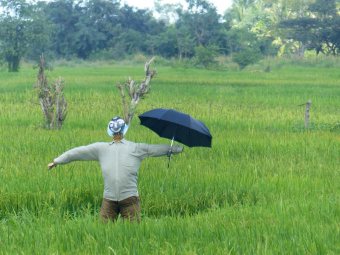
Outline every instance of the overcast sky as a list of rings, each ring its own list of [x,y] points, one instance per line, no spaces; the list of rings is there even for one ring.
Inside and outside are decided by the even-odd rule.
[[[126,3],[127,5],[136,7],[140,9],[145,9],[145,8],[149,9],[153,9],[154,5],[154,1],[152,0],[121,0],[122,4]],[[217,12],[222,15],[224,14],[225,10],[231,7],[233,0],[206,0],[211,3],[217,8]],[[172,4],[181,3],[185,8],[186,6],[186,1],[184,0],[160,0],[161,3],[168,4]],[[30,2],[34,2],[38,0],[36,0],[27,0]],[[47,2],[53,1],[51,0],[43,0]]]
[[[127,5],[136,7],[142,9],[140,8],[145,8],[152,9],[154,6],[154,1],[152,0],[122,0],[121,3],[126,3]],[[224,14],[225,10],[230,7],[231,7],[232,3],[233,0],[208,0],[208,2],[212,3],[217,9],[218,13],[220,14]],[[161,0],[161,3],[167,4],[182,3],[185,7],[185,0]]]

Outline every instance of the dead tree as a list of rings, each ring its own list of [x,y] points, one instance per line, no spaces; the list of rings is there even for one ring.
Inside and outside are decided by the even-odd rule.
[[[155,76],[156,72],[155,70],[151,70],[150,67],[151,64],[154,60],[154,56],[150,61],[146,62],[144,67],[145,75],[145,79],[139,84],[129,77],[125,83],[121,84],[121,83],[117,84],[117,88],[119,89],[122,100],[123,112],[124,119],[127,124],[130,124],[135,112],[137,105],[141,99],[143,99],[150,90],[150,83],[151,79]],[[130,100],[129,103],[126,97],[128,95]]]
[[[52,84],[52,88],[55,94],[55,102],[56,106],[55,111],[54,117],[55,115],[55,126],[57,129],[61,129],[62,126],[67,114],[67,104],[64,95],[63,91],[64,87],[64,82],[62,78],[60,77]]]
[[[50,85],[45,74],[45,61],[43,55],[40,58],[38,75],[37,76],[37,81],[35,85],[38,95],[39,103],[44,116],[45,128],[50,129],[60,129],[66,117],[67,104],[63,93],[64,83],[62,79],[58,78],[55,82]]]

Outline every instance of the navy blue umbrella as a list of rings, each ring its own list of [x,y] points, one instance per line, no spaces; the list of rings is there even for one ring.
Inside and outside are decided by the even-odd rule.
[[[139,115],[140,124],[147,127],[156,133],[161,137],[171,139],[171,147],[169,153],[169,159],[168,168],[170,163],[171,153],[171,149],[173,145],[174,140],[179,142],[190,147],[200,146],[203,147],[211,147],[211,143],[212,137],[209,130],[204,123],[191,117],[190,115],[170,109],[165,109],[159,108],[151,110]]]
[[[160,108],[158,109],[150,110],[138,116],[141,122],[140,124],[145,126],[149,128],[162,137],[174,140],[179,142],[190,147],[200,146],[205,147],[211,147],[212,137],[208,128],[200,121],[195,119],[189,115],[175,110],[169,109],[164,109]]]

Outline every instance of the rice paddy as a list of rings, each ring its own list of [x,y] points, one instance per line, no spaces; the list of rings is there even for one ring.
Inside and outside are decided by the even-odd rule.
[[[45,130],[42,126],[42,113],[33,89],[37,70],[26,64],[19,73],[0,72],[0,254],[340,254],[340,71],[336,68],[328,68],[289,65],[273,69],[270,73],[246,71],[217,71],[156,65],[158,74],[152,82],[152,91],[138,106],[136,115],[155,108],[172,108],[189,114],[205,123],[213,135],[212,148],[185,148],[183,153],[174,157],[168,169],[166,157],[144,159],[139,174],[139,192],[141,197],[142,219],[141,224],[132,224],[119,220],[115,223],[104,224],[98,219],[103,189],[101,170],[97,162],[76,162],[47,171],[47,164],[58,155],[73,147],[111,139],[106,134],[106,125],[113,116],[121,114],[121,100],[115,84],[125,81],[130,76],[137,81],[143,80],[143,65],[118,66],[114,64],[57,66],[47,74],[50,81],[60,76],[65,80],[65,96],[68,103],[68,114],[62,130]],[[132,141],[158,144],[170,142],[142,126],[135,115],[126,138]],[[304,126],[304,103],[312,99],[310,126],[307,130]]]

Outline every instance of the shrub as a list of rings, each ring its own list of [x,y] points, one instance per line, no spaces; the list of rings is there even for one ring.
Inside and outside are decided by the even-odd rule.
[[[232,60],[240,66],[240,69],[244,69],[246,66],[257,63],[261,58],[261,55],[259,51],[255,49],[249,48],[238,52],[233,55]]]
[[[215,59],[218,55],[218,50],[217,46],[213,45],[206,47],[205,47],[201,45],[197,47],[195,47],[195,61],[194,61],[196,65],[201,65],[205,67],[208,67],[217,63]]]

